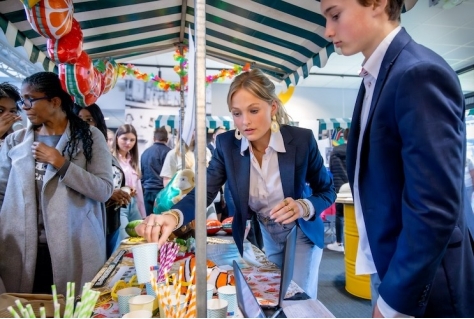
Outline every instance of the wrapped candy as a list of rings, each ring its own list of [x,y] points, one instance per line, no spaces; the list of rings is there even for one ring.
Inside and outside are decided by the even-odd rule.
[[[24,4],[26,14],[28,21],[34,30],[44,37],[52,39],[59,39],[69,33],[72,27],[73,14],[74,9],[72,0],[42,0],[32,7]]]
[[[78,22],[73,18],[71,31],[60,39],[47,39],[47,51],[50,59],[56,63],[65,63],[74,64],[82,53],[83,35],[81,28]]]

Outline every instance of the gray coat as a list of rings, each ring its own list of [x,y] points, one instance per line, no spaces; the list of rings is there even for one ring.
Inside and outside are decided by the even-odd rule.
[[[93,142],[91,163],[86,163],[81,141],[66,172],[62,179],[53,165],[48,165],[43,181],[42,198],[45,231],[51,256],[54,281],[60,293],[66,294],[66,282],[76,282],[76,295],[85,283],[92,280],[105,262],[105,207],[103,203],[109,199],[113,191],[111,163],[111,155],[103,135],[97,128],[91,127]],[[37,224],[37,209],[35,187],[35,161],[31,154],[31,147],[34,140],[34,128],[30,125],[27,129],[20,130],[8,136],[0,150],[0,292],[18,292],[31,293],[33,286],[36,262],[38,237]],[[65,131],[55,148],[61,153],[70,137],[69,123]]]

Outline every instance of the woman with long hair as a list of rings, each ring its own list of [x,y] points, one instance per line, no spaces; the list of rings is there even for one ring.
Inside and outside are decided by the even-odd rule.
[[[243,254],[243,244],[246,221],[255,216],[259,223],[263,238],[265,253],[269,260],[281,267],[283,260],[283,252],[286,235],[296,226],[297,230],[297,242],[294,254],[295,270],[292,278],[313,299],[317,298],[318,271],[324,244],[324,227],[319,214],[334,202],[336,195],[332,181],[326,169],[313,134],[311,130],[290,126],[288,117],[281,102],[275,92],[275,85],[257,68],[236,77],[231,84],[227,98],[228,105],[237,129],[219,135],[216,140],[216,148],[207,171],[207,204],[211,202],[226,181],[236,207],[232,225],[232,233],[239,251]],[[168,211],[160,215],[149,215],[143,223],[136,227],[137,233],[143,236],[149,241],[155,241],[163,244],[174,229],[193,220],[195,209],[195,193],[192,191]],[[306,183],[310,185],[312,192],[305,193]]]
[[[120,188],[125,186],[125,175],[121,167],[116,158],[112,155],[112,165],[114,188],[113,194],[106,203],[106,257],[109,258],[119,244],[120,213],[120,209],[123,205],[125,207],[131,202],[131,195]],[[94,126],[100,130],[106,139],[108,144],[108,131],[103,114],[98,105],[94,103],[86,107],[83,107],[76,104],[74,105],[73,112],[90,125]]]
[[[130,124],[126,124],[119,127],[116,132],[113,148],[113,155],[118,161],[125,175],[125,185],[131,189],[131,202],[126,208],[122,208],[120,214],[120,233],[119,238],[122,239],[128,236],[125,231],[125,228],[129,221],[142,219],[146,217],[146,212],[144,202],[144,197],[140,177],[141,179],[137,140],[137,134],[135,128]]]
[[[66,282],[76,282],[76,295],[84,283],[92,279],[105,262],[105,202],[112,196],[113,187],[111,166],[103,163],[111,163],[111,156],[102,133],[94,127],[90,126],[73,113],[73,100],[62,88],[58,76],[51,72],[40,72],[23,79],[20,104],[31,123],[27,128],[14,132],[7,137],[0,151],[0,280],[0,292],[51,293],[51,284],[56,284],[59,293],[66,294]]]

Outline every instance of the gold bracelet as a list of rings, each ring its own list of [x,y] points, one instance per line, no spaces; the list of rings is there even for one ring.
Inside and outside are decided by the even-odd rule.
[[[178,229],[178,225],[180,224],[180,214],[175,211],[172,210],[164,213],[162,214],[164,215],[169,215],[173,216],[176,220],[176,224],[174,228],[174,230]]]
[[[306,218],[309,217],[310,213],[310,209],[308,203],[303,199],[298,199],[297,202],[298,202],[302,205],[304,212],[304,216],[303,214],[302,218]]]

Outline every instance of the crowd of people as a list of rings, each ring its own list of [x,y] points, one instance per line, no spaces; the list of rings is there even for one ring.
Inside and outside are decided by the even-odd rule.
[[[343,184],[349,182],[353,195],[359,238],[355,273],[370,275],[374,317],[446,316],[451,317],[472,317],[474,313],[474,243],[470,224],[473,171],[473,164],[465,159],[464,97],[455,73],[442,58],[413,41],[399,22],[403,0],[321,0],[321,11],[326,18],[326,35],[344,55],[363,53],[362,85],[354,109],[352,129],[343,135],[348,143],[334,150],[330,163],[334,179],[325,167],[312,131],[289,125],[290,119],[269,78],[259,68],[244,72],[234,78],[227,94],[227,104],[235,125],[234,130],[217,129],[208,148],[207,205],[218,204],[220,214],[233,216],[232,235],[241,254],[247,225],[252,224],[254,243],[263,247],[268,259],[281,267],[286,236],[294,226],[298,230],[293,259],[295,264],[293,279],[313,300],[317,298],[318,272],[324,246],[324,228],[320,214],[335,202],[337,192]],[[144,220],[135,230],[148,241],[165,244],[172,232],[194,220],[194,189],[169,210],[157,214],[152,213],[155,199],[177,172],[186,168],[194,170],[194,141],[181,148],[179,138],[173,149],[167,146],[170,138],[165,127],[155,130],[153,144],[139,159],[136,129],[130,124],[121,125],[115,132],[108,130],[99,106],[78,107],[62,88],[58,76],[50,72],[39,72],[24,79],[20,90],[6,82],[0,85],[0,292],[51,293],[51,284],[55,283],[60,293],[66,293],[66,282],[76,282],[76,294],[85,282],[90,281],[126,236],[125,227],[132,220]],[[342,230],[342,207],[338,205],[335,250],[343,251]],[[14,124],[22,121],[22,113],[30,120],[26,129]]]

